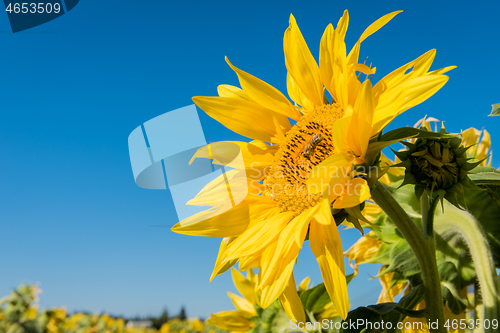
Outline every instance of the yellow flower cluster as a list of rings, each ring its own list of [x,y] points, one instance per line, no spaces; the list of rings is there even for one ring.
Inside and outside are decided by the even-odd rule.
[[[37,295],[40,291],[36,285],[28,286],[22,285],[10,295],[0,299],[0,332],[19,333],[29,332],[34,333],[220,333],[221,331],[196,318],[183,320],[176,318],[172,319],[165,323],[158,329],[149,327],[143,322],[128,322],[123,318],[112,317],[108,314],[94,314],[80,313],[68,314],[65,308],[56,308],[40,311],[38,305],[33,304],[37,299]]]

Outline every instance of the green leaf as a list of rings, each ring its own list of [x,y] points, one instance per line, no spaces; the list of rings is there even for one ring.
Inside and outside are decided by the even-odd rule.
[[[331,302],[331,300],[328,294],[324,282],[314,287],[306,290],[300,293],[300,298],[306,312],[311,313],[315,313],[319,311],[324,308],[327,304]],[[346,276],[346,281],[348,285],[353,278],[355,274],[351,274]]]
[[[259,318],[257,318],[253,321],[255,325],[249,333],[281,333],[296,332],[300,332],[303,330],[293,329],[290,328],[290,319],[278,301],[276,301],[267,308],[262,310],[259,315]]]
[[[380,304],[364,307],[360,307],[356,309],[349,312],[348,316],[344,322],[351,323],[357,323],[361,318],[365,323],[369,322],[373,323],[380,322],[382,317],[382,313],[387,313],[394,309],[397,305],[397,303],[384,303]],[[342,333],[358,333],[362,331],[365,327],[359,325],[354,325],[354,327],[347,327],[346,329],[342,329]]]
[[[382,303],[365,307],[360,307],[349,312],[346,322],[357,322],[358,319],[363,319],[365,323],[368,322],[374,323],[383,321],[393,323],[392,327],[396,329],[396,323],[403,321],[406,316],[411,315],[409,316],[420,318],[424,316],[422,311],[416,311],[412,310],[423,298],[424,292],[423,287],[420,285],[411,290],[406,296],[401,299],[399,303]],[[344,333],[359,333],[366,327],[356,326],[357,327],[350,327],[341,331]],[[369,332],[368,330],[364,332]]]
[[[492,172],[485,172],[473,173],[469,174],[469,178],[477,185],[494,185],[499,186],[500,184],[500,172],[494,171],[496,172],[490,171]]]
[[[444,138],[455,138],[459,136],[457,134],[449,133],[441,133],[424,130],[411,127],[402,127],[388,132],[383,135],[380,139],[380,141],[392,141],[396,140],[398,141],[402,141],[409,138],[431,138],[435,139]]]
[[[500,116],[500,103],[496,103],[498,104],[493,104],[492,106],[492,110],[490,115],[488,116]]]
[[[469,172],[472,174],[476,173],[489,172],[493,172],[500,173],[500,171],[490,166],[478,166]]]
[[[308,297],[306,303],[304,307],[307,311],[314,312],[320,309],[330,302],[324,283],[322,283],[310,289],[310,293],[308,293]],[[326,294],[327,299],[325,301],[324,295]]]
[[[465,198],[468,211],[477,219],[484,229],[495,260],[494,261],[497,265],[497,267],[500,266],[500,223],[498,223],[498,218],[500,215],[500,205],[499,201],[500,191],[500,187],[496,186],[495,187],[489,186],[484,190],[473,190],[465,191]]]
[[[441,281],[441,287],[443,296],[446,300],[448,308],[455,314],[459,314],[465,311],[467,304],[467,300],[460,296],[460,277],[458,271],[456,267],[453,263],[449,262],[443,262],[438,268]]]
[[[425,291],[423,285],[419,285],[415,287],[408,293],[408,294],[401,298],[399,302],[400,308],[405,309],[412,309],[416,306],[423,300]]]
[[[280,308],[277,306],[276,305],[278,301],[277,301],[265,309],[263,309],[262,314],[261,312],[260,316],[262,323],[267,324],[271,324]]]
[[[390,256],[390,265],[381,273],[383,274],[395,271],[397,271],[407,277],[411,276],[420,272],[420,268],[417,261],[416,257],[412,249],[408,244],[406,240],[402,239],[391,249]]]

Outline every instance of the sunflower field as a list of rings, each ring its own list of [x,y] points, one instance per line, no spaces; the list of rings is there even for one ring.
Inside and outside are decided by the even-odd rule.
[[[163,323],[158,329],[144,323],[104,314],[73,313],[69,315],[64,308],[57,308],[40,310],[37,304],[38,294],[42,291],[35,285],[22,285],[9,295],[0,299],[0,332],[11,333],[167,333],[171,332],[188,333],[214,333],[225,332],[198,319],[183,319],[175,318]]]

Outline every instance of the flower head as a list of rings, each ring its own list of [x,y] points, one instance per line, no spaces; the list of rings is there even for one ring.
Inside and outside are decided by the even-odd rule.
[[[219,97],[193,97],[194,102],[210,116],[235,132],[254,140],[250,142],[219,142],[200,149],[193,158],[212,158],[215,164],[223,164],[233,156],[230,152],[236,147],[243,157],[243,162],[209,184],[188,204],[214,207],[184,220],[173,227],[173,231],[189,235],[223,237],[212,277],[226,271],[239,260],[239,270],[260,269],[257,289],[261,291],[260,304],[264,309],[279,298],[290,317],[300,320],[305,315],[294,283],[293,266],[307,237],[320,267],[327,291],[341,317],[346,319],[349,307],[341,241],[336,221],[331,214],[340,213],[360,228],[358,220],[366,220],[361,213],[364,201],[371,197],[365,169],[358,167],[376,165],[380,150],[392,142],[377,142],[377,136],[397,115],[429,98],[447,82],[448,77],[441,75],[454,67],[428,72],[436,52],[432,50],[389,74],[373,85],[372,80],[377,68],[358,62],[361,43],[397,15],[399,11],[385,15],[367,28],[348,54],[346,49],[345,38],[350,16],[346,10],[335,28],[330,24],[326,29],[320,44],[319,66],[311,53],[292,14],[284,36],[285,63],[287,68],[287,90],[293,104],[277,89],[226,61],[237,74],[242,89],[226,85],[218,86]],[[244,198],[238,203],[231,198],[243,193]],[[231,195],[228,200],[228,181]],[[297,122],[291,126],[289,119]]]
[[[418,199],[425,190],[432,196],[435,192],[441,199],[445,198],[459,208],[465,207],[464,192],[463,187],[475,187],[474,183],[469,179],[468,175],[469,171],[485,161],[486,157],[487,149],[482,144],[480,155],[477,154],[477,147],[471,156],[467,152],[472,146],[463,146],[469,141],[476,143],[478,136],[474,139],[472,131],[469,130],[460,135],[437,138],[418,138],[414,143],[406,142],[404,143],[407,149],[403,151],[396,152],[397,157],[402,161],[399,165],[406,168],[404,181],[402,185],[411,184],[415,184],[415,191]],[[439,133],[443,134],[447,134],[443,126]],[[482,160],[477,160],[477,156],[485,156]],[[464,133],[468,136],[463,138]],[[474,163],[469,161],[475,159]]]

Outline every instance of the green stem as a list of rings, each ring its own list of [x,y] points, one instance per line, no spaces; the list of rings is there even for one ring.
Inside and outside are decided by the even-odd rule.
[[[422,231],[424,234],[425,238],[433,237],[433,230],[432,225],[429,225],[429,196],[428,196],[426,191],[423,191],[425,192],[421,195],[420,202],[421,206],[422,224]]]
[[[438,322],[438,329],[433,329],[429,328],[430,332],[441,333],[445,333],[448,331],[444,327],[445,321],[443,303],[440,280],[437,265],[435,251],[431,244],[414,222],[407,214],[387,189],[384,184],[378,182],[371,192],[373,200],[379,205],[390,218],[405,238],[415,254],[421,270],[424,285],[427,319],[432,323]]]
[[[425,190],[421,197],[421,203],[422,225],[422,231],[427,239],[434,238],[434,220],[435,210],[439,201],[439,197],[433,198],[435,199],[430,200]],[[433,240],[433,245],[435,243]],[[435,245],[433,246],[435,249]]]
[[[446,215],[438,215],[436,227],[440,229],[440,234],[454,233],[458,233],[468,246],[475,267],[480,289],[480,294],[483,300],[484,314],[481,319],[484,320],[489,319],[490,323],[494,319],[499,319],[499,299],[496,280],[497,275],[492,258],[493,258],[484,230],[478,221],[471,215],[466,212],[461,211],[451,205],[447,205],[446,209],[447,211]],[[493,332],[497,330],[492,328],[484,332]]]

